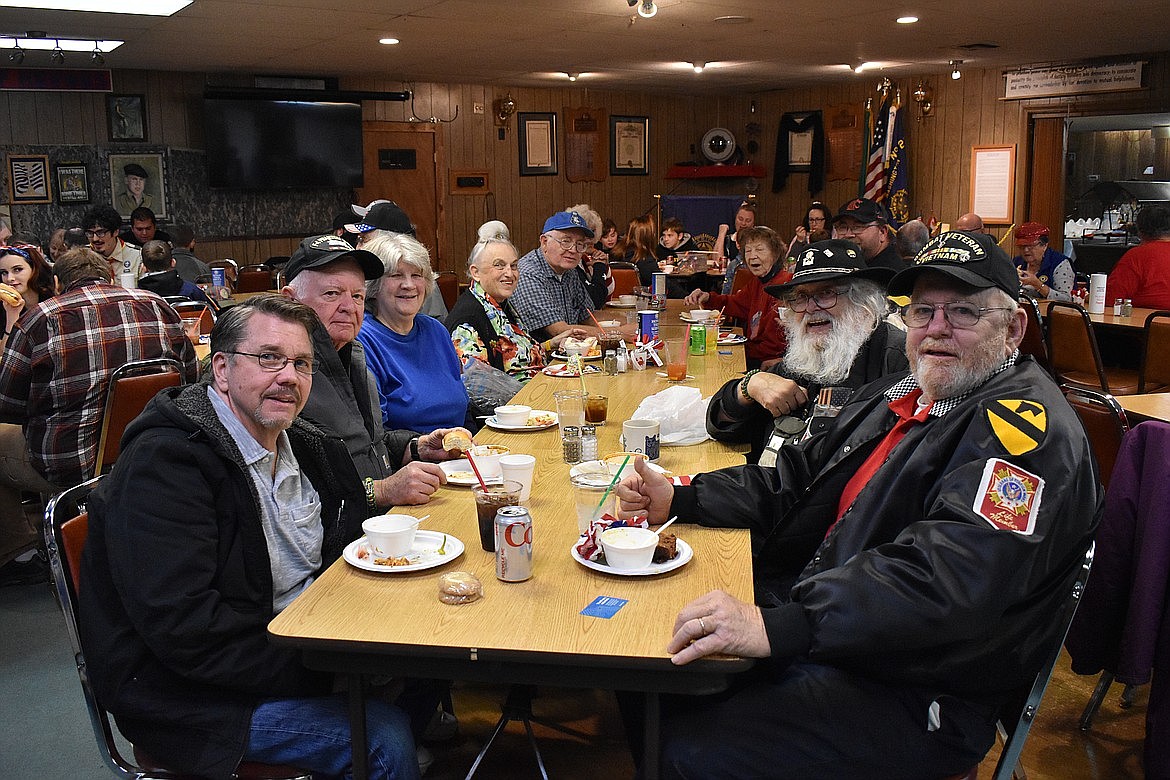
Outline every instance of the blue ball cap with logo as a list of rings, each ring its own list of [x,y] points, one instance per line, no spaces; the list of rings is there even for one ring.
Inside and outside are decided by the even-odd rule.
[[[542,230],[542,234],[555,230],[563,230],[578,229],[583,231],[588,238],[594,238],[594,232],[590,229],[581,215],[575,211],[562,211],[555,214],[547,219]]]

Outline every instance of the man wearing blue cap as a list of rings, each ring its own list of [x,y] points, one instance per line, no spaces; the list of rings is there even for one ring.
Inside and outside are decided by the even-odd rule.
[[[540,340],[546,340],[571,327],[592,325],[590,313],[595,308],[579,273],[570,273],[581,264],[582,252],[591,251],[594,234],[577,211],[558,212],[546,220],[540,238],[540,246],[519,259],[520,271],[518,286],[511,299],[525,327]],[[622,330],[633,336],[634,325],[625,325]],[[589,327],[592,332],[597,333],[596,327]]]

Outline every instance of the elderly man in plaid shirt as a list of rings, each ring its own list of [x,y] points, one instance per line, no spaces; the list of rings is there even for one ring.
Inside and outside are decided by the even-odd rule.
[[[25,312],[13,330],[0,363],[0,568],[0,584],[45,575],[43,564],[24,555],[37,544],[39,533],[26,519],[21,503],[21,490],[55,493],[94,476],[108,381],[115,369],[131,361],[162,357],[180,360],[190,381],[197,378],[196,356],[177,313],[154,293],[114,286],[106,259],[87,248],[77,248],[62,254],[54,268],[60,293]]]

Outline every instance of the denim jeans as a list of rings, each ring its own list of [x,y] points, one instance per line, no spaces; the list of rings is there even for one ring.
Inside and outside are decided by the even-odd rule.
[[[346,695],[338,694],[322,697],[271,700],[260,703],[254,710],[245,759],[274,764],[287,764],[311,771],[315,778],[349,778],[352,774],[350,736]],[[414,780],[420,776],[408,717],[400,708],[376,699],[368,699],[367,705],[370,780]]]

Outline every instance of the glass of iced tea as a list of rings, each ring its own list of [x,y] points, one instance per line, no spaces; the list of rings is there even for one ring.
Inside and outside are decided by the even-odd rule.
[[[521,483],[511,480],[505,480],[501,485],[489,485],[485,488],[479,485],[473,486],[472,490],[474,498],[482,549],[489,552],[495,552],[495,540],[494,523],[499,507],[511,505],[519,505],[522,488]]]
[[[585,421],[588,423],[602,425],[606,422],[608,407],[608,397],[601,395],[590,395],[585,402]]]

